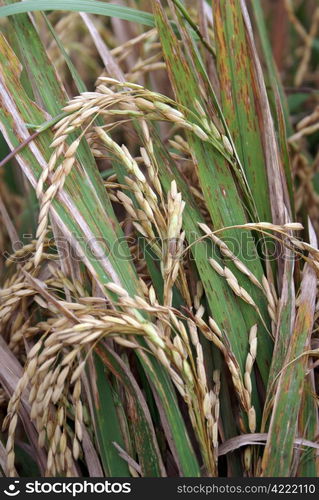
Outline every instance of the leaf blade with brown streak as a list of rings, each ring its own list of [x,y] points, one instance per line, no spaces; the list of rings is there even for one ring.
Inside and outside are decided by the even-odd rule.
[[[116,377],[125,388],[130,396],[132,408],[130,415],[134,429],[134,438],[141,468],[142,477],[164,477],[166,474],[158,446],[154,429],[146,402],[142,393],[129,369],[117,354],[108,346],[106,348],[98,346],[96,351],[105,365]]]
[[[225,159],[213,146],[202,141],[193,134],[189,134],[188,140],[191,146],[194,164],[198,167],[198,174],[207,207],[209,211],[214,229],[239,224],[247,220],[229,165]],[[178,102],[188,109],[192,109],[195,99],[200,99],[196,77],[191,73],[176,37],[170,28],[165,14],[160,2],[154,0],[154,14],[160,35],[170,77]],[[243,314],[244,322],[246,322],[246,328],[227,331],[231,345],[241,367],[244,366],[246,350],[248,346],[247,332],[254,323],[255,312],[243,305],[239,314]],[[266,383],[269,369],[266,359],[270,359],[271,347],[271,341],[266,332],[261,335],[261,341],[263,346],[260,350],[264,357],[264,361],[259,358],[258,361],[264,382]],[[252,238],[248,240],[248,245],[252,258],[246,262],[257,277],[261,277],[262,269]],[[257,302],[262,311],[265,307],[264,299],[244,276],[245,287]],[[230,230],[227,234],[241,250],[240,233]],[[236,343],[242,343],[243,349],[238,349]],[[210,303],[212,310],[214,315],[214,304]]]
[[[310,337],[312,330],[314,318],[317,280],[315,270],[307,263],[303,272],[303,277],[300,288],[300,293],[298,301],[298,310],[292,335],[290,340],[287,354],[277,387],[266,447],[264,451],[262,464],[263,476],[270,477],[289,477],[291,473],[294,440],[297,436],[298,424],[298,417],[305,380],[305,374],[307,366],[307,356],[303,356],[304,351],[309,347]],[[316,238],[312,230],[311,244],[316,246]]]
[[[219,0],[212,2],[214,19],[217,68],[221,92],[221,103],[224,115],[237,150],[239,157],[244,168],[249,185],[254,198],[260,220],[271,221],[270,199],[264,196],[264,191],[268,189],[268,184],[262,140],[260,129],[262,125],[258,119],[259,114],[258,107],[260,101],[258,97],[258,88],[255,81],[253,63],[249,53],[249,49],[246,39],[245,28],[242,16],[240,2],[233,0],[226,2]]]

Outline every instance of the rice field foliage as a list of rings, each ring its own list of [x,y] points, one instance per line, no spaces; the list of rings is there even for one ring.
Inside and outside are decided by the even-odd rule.
[[[128,1],[117,4],[101,1],[2,0],[0,10],[0,111],[1,151],[0,218],[1,272],[0,309],[0,398],[2,425],[0,448],[1,474],[8,476],[203,477],[318,476],[318,305],[317,282],[319,267],[318,234],[318,79],[319,9],[308,2],[284,0],[279,6],[266,1],[222,0],[190,2],[179,0]],[[270,35],[280,12],[284,23],[282,31]]]

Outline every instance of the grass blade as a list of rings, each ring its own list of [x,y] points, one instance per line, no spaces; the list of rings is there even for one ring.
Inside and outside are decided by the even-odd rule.
[[[298,418],[301,402],[300,394],[302,394],[305,381],[305,371],[307,364],[307,357],[303,352],[308,349],[314,318],[316,287],[316,273],[308,264],[304,271],[300,289],[299,306],[293,332],[290,340],[289,347],[276,392],[274,407],[270,424],[267,442],[263,457],[262,467],[264,477],[289,477],[291,473],[294,440],[298,429]],[[312,244],[316,244],[316,239],[313,232],[312,237]]]
[[[124,6],[92,0],[69,0],[67,2],[60,0],[28,0],[21,2],[17,2],[7,6],[0,8],[0,17],[5,17],[28,12],[57,10],[81,12],[85,12],[93,14],[101,15],[118,18],[124,20],[138,23],[153,27],[154,25],[154,21],[152,15],[146,12]]]
[[[216,52],[217,68],[221,92],[221,106],[240,159],[245,171],[248,182],[253,193],[260,220],[271,221],[271,214],[269,201],[264,195],[264,191],[268,186],[262,140],[260,133],[261,128],[258,119],[259,113],[257,107],[259,102],[258,95],[258,88],[255,81],[253,63],[250,57],[248,44],[246,40],[245,27],[242,17],[240,2],[233,0],[226,2],[219,0],[213,2],[213,9],[216,45]]]
[[[240,224],[246,222],[246,217],[234,182],[229,170],[229,166],[221,154],[208,144],[202,141],[193,134],[189,134],[189,142],[194,153],[194,160],[198,168],[198,175],[209,212],[215,229]],[[179,48],[179,43],[170,28],[163,10],[159,2],[154,1],[154,8],[155,16],[163,46],[164,54],[167,60],[168,71],[178,99],[184,106],[188,106],[198,97],[198,84],[187,68],[187,64],[183,55]],[[242,368],[245,361],[245,346],[247,346],[247,335],[243,330],[236,335],[232,327],[228,326],[227,330],[233,350]],[[261,277],[262,270],[252,239],[248,244],[250,255],[256,256],[246,263],[257,277]],[[243,305],[244,317],[247,332],[254,322],[254,313]],[[271,343],[266,333],[260,339],[264,343],[261,352],[271,352]],[[240,250],[239,233],[234,231],[230,231],[226,233]],[[268,367],[261,361],[260,368],[264,382],[268,381]],[[255,291],[249,282],[245,282],[251,294],[255,297]],[[227,320],[229,315],[222,314],[217,317],[222,322]],[[216,301],[211,303],[213,315],[217,306]],[[262,307],[262,298],[258,297]],[[211,293],[206,288],[206,293]],[[183,84],[187,81],[187,86]]]
[[[133,406],[132,417],[133,419],[132,424],[134,431],[134,438],[141,468],[143,477],[162,477],[166,475],[158,447],[154,429],[146,402],[143,395],[130,371],[118,355],[110,348],[105,349],[97,346],[97,352],[103,362],[108,368],[124,386],[131,396],[131,403]]]
[[[95,409],[97,428],[97,438],[104,470],[106,477],[129,477],[130,473],[127,464],[119,455],[113,444],[115,442],[125,450],[124,440],[122,434],[113,393],[114,390],[108,378],[108,374],[100,358],[95,355],[94,364],[96,375],[96,382],[97,392],[95,400]]]

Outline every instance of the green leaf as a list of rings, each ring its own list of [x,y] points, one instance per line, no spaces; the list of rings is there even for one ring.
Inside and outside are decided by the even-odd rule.
[[[299,435],[312,442],[316,442],[318,435],[318,407],[315,395],[316,391],[314,381],[310,373],[305,381],[304,390],[302,397],[299,419]],[[317,477],[317,452],[315,449],[307,448],[302,453],[297,473],[298,477]]]
[[[113,443],[115,442],[125,450],[125,446],[117,413],[115,400],[113,394],[114,390],[108,378],[108,374],[101,359],[96,355],[94,358],[94,364],[96,375],[97,394],[95,400],[95,409],[97,434],[97,438],[102,461],[104,470],[107,477],[130,477],[130,474],[127,463],[119,456],[118,452]],[[94,394],[94,388],[91,393]]]
[[[298,416],[302,400],[300,396],[303,392],[305,381],[305,372],[307,368],[307,357],[303,353],[309,349],[311,332],[313,327],[316,295],[316,272],[307,264],[303,272],[303,276],[299,298],[298,311],[283,368],[282,368],[274,401],[274,405],[265,449],[262,463],[263,475],[267,477],[290,477],[293,457],[294,440],[297,436],[298,424]]]
[[[204,287],[210,311],[217,323],[226,333],[233,332],[230,339],[233,352],[246,351],[246,336],[241,334],[247,330],[242,307],[234,296],[223,278],[213,272],[208,260],[213,254],[218,262],[223,263],[213,250],[211,243],[207,241],[197,241],[202,235],[198,226],[198,222],[205,222],[201,214],[187,184],[183,178],[163,145],[153,129],[151,129],[155,154],[158,159],[158,173],[165,193],[169,191],[172,180],[176,180],[178,192],[182,193],[182,198],[186,203],[183,216],[183,225],[188,243],[192,244],[191,248],[192,258]],[[225,439],[229,439],[238,433],[236,421],[229,390],[227,384],[229,373],[225,368],[220,352],[212,344],[212,352],[214,368],[222,371],[222,381],[220,398],[221,404],[221,414],[225,417],[221,422]],[[229,468],[236,475],[241,475],[241,464],[236,453],[232,458]],[[258,401],[256,401],[257,406],[258,410]]]
[[[214,229],[247,223],[246,215],[231,172],[230,166],[223,156],[210,144],[201,140],[193,134],[189,132],[188,139],[198,171],[199,180],[211,218]],[[233,351],[242,369],[247,355],[248,344],[247,333],[252,325],[257,321],[255,312],[231,293],[230,298],[223,301],[216,300],[216,294],[220,293],[221,288],[223,279],[217,278],[218,286],[204,285],[213,273],[206,255],[205,274],[199,267],[199,273],[203,282],[208,299],[213,293],[214,298],[209,299],[210,309],[216,321],[220,321],[228,336]],[[178,102],[188,109],[192,107],[195,100],[199,98],[198,86],[201,82],[196,80],[196,76],[190,71],[177,39],[172,31],[159,1],[153,1],[155,17],[170,77]],[[262,344],[259,355],[257,359],[264,383],[267,382],[271,352],[271,341],[266,331],[261,327],[260,340]],[[246,264],[259,279],[262,273],[262,267],[252,238],[247,239],[247,250],[253,258],[247,260]],[[243,280],[244,285],[249,292],[256,300],[262,311],[266,311],[264,300],[248,280]],[[193,241],[198,233],[197,224],[201,219],[195,211],[190,209],[189,214],[192,221],[189,243]],[[231,230],[225,235],[231,238],[238,249],[242,249],[242,243],[239,231]],[[242,316],[240,322],[234,319],[235,309],[238,316]],[[188,198],[183,198],[186,202],[185,215],[187,212]],[[231,312],[225,313],[228,307]],[[245,256],[240,256],[245,261]]]
[[[43,16],[50,31],[57,45],[60,50],[62,55],[65,60],[76,86],[79,93],[86,91],[87,89],[85,85],[73,63],[70,57],[62,44],[60,39],[48,18],[44,13]]]
[[[221,106],[239,157],[244,169],[257,208],[259,219],[265,221],[271,221],[269,198],[263,195],[268,190],[268,184],[262,140],[260,133],[262,125],[258,119],[258,108],[260,101],[258,97],[258,88],[254,76],[254,70],[245,33],[245,28],[242,16],[240,2],[233,0],[227,2],[216,0],[213,4],[213,10],[216,46],[217,71],[221,92]]]
[[[4,17],[28,12],[57,10],[68,11],[85,12],[93,14],[115,17],[120,19],[154,27],[154,20],[152,15],[146,12],[124,6],[92,0],[68,0],[67,2],[64,0],[27,0],[22,2],[18,2],[11,5],[5,6],[0,8],[0,17]]]
[[[150,414],[145,399],[132,374],[127,366],[115,352],[107,346],[106,350],[103,346],[97,346],[96,351],[105,365],[116,377],[126,389],[130,395],[130,402],[131,410],[129,418],[132,419],[131,425],[133,430],[133,438],[135,442],[143,477],[161,477],[166,475],[160,454]]]

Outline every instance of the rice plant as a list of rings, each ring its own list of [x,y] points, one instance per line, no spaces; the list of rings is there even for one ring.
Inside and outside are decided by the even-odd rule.
[[[0,396],[2,422],[0,463],[3,476],[177,477],[263,477],[318,476],[318,308],[317,277],[319,269],[318,230],[318,79],[319,9],[315,2],[296,1],[268,2],[236,0],[160,1],[131,0],[114,4],[104,1],[5,0],[1,1],[0,74],[1,185]],[[279,18],[284,20],[281,30],[272,32]]]

